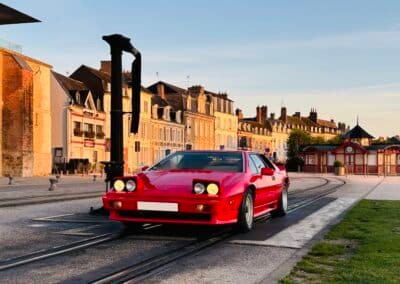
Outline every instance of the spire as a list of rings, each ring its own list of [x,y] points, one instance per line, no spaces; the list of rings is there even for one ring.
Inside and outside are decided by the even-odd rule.
[[[357,127],[359,124],[359,116],[357,114],[356,123]]]

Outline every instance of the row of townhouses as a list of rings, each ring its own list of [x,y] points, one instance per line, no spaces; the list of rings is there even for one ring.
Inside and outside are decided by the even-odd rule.
[[[18,176],[46,175],[55,170],[64,172],[99,171],[101,167],[101,161],[109,161],[110,149],[110,101],[111,92],[110,61],[102,61],[99,69],[82,65],[69,76],[62,75],[52,70],[52,66],[9,49],[0,48],[0,99],[1,105],[0,123],[1,127],[0,144],[0,174]],[[177,150],[186,149],[200,150],[219,149],[231,150],[238,149],[245,149],[267,154],[277,160],[284,161],[286,157],[286,142],[291,130],[296,128],[305,130],[313,135],[328,139],[344,132],[346,127],[343,123],[336,124],[333,120],[321,120],[314,108],[306,117],[298,113],[288,116],[286,108],[282,108],[279,116],[268,112],[267,105],[257,107],[255,117],[245,117],[240,109],[234,109],[234,103],[226,93],[218,93],[207,90],[202,86],[193,86],[185,89],[166,82],[160,81],[141,89],[141,108],[139,133],[135,135],[129,133],[130,114],[124,115],[124,146],[125,172],[130,173],[145,165],[149,165]],[[123,111],[129,114],[131,105],[131,88],[126,80],[123,84]]]

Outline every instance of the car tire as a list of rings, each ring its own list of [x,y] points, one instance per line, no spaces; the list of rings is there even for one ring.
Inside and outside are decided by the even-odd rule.
[[[288,210],[288,190],[286,185],[284,185],[282,189],[280,198],[278,204],[278,208],[272,212],[272,216],[275,217],[281,217],[286,215]]]
[[[244,233],[248,232],[252,230],[254,225],[254,200],[252,192],[249,190],[247,190],[244,195],[239,210],[238,218],[238,222],[236,226],[237,231],[240,232]]]

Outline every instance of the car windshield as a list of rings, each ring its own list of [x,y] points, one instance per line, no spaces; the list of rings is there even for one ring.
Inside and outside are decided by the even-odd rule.
[[[243,160],[241,152],[177,152],[167,157],[159,162],[148,170],[166,170],[177,169],[182,170],[186,169],[207,170],[227,172],[243,172]]]

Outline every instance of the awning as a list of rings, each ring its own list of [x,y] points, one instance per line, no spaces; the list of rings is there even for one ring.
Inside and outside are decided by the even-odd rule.
[[[0,3],[0,25],[13,24],[23,23],[27,23],[40,22],[40,21],[32,17],[12,8]]]

